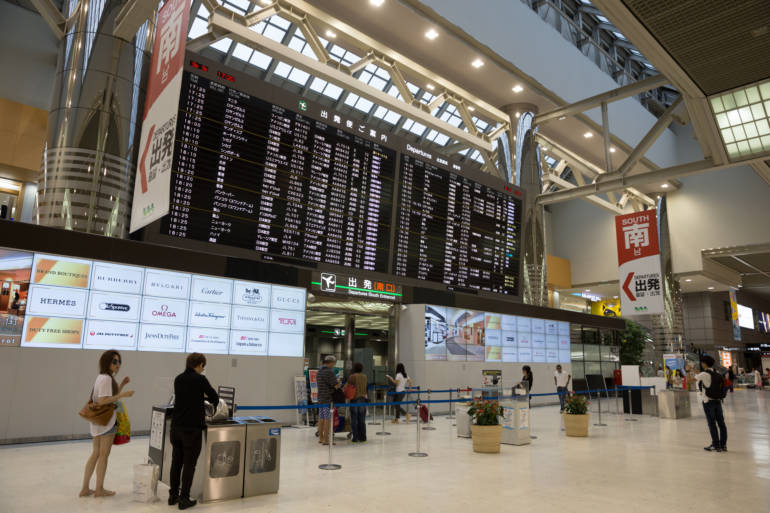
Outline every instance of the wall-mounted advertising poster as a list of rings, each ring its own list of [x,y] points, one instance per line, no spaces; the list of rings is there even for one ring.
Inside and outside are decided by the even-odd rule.
[[[448,333],[447,308],[433,305],[426,305],[425,310],[425,360],[447,360],[447,337]]]
[[[91,269],[91,261],[82,259],[41,254],[35,254],[33,271],[32,276],[32,283],[35,284],[88,289]]]
[[[44,317],[28,315],[26,320],[21,346],[27,347],[70,348],[78,349],[82,347],[82,340],[84,319]]]
[[[134,322],[119,322],[99,320],[87,320],[83,343],[83,349],[102,349],[135,350],[137,347],[137,338],[138,324]]]
[[[621,308],[625,316],[653,314],[662,314],[664,310],[662,273],[659,246],[656,210],[653,209],[615,217],[619,270],[619,277],[621,288]]]
[[[284,333],[271,331],[269,334],[268,347],[268,356],[302,357],[304,345],[304,333]]]
[[[0,282],[3,286],[0,290],[0,347],[15,347],[21,345],[24,319],[27,308],[33,257],[32,253],[0,249]]]
[[[184,352],[186,345],[186,334],[187,328],[183,326],[173,325],[141,324],[140,331],[138,349],[142,351],[171,352]]]
[[[485,354],[485,361],[490,362],[502,362],[502,331],[501,327],[502,319],[502,314],[490,313],[485,313],[485,330],[484,334]]]
[[[507,315],[503,315],[501,321],[502,362],[518,362],[518,343],[517,320],[516,316]]]
[[[476,313],[471,310],[451,308],[447,308],[448,330],[446,345],[447,353],[447,360],[454,361],[467,361],[467,346],[470,339],[472,329],[469,325],[469,320]]]

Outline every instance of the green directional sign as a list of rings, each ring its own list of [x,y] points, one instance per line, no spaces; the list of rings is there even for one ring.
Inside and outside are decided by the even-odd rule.
[[[303,112],[306,112],[308,109],[308,105],[307,101],[303,100],[299,100],[298,105],[299,110]]]

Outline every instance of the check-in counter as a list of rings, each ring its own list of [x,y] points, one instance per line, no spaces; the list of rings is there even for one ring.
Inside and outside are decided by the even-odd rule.
[[[674,419],[691,417],[691,410],[690,395],[689,391],[683,390],[670,389],[658,392],[658,408],[660,417]]]

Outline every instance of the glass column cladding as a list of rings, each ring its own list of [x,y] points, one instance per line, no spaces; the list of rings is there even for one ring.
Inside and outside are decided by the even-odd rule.
[[[65,7],[70,23],[60,46],[51,108],[49,112],[48,133],[39,182],[38,214],[39,224],[111,236],[126,237],[136,164],[147,72],[154,25],[148,21],[138,31],[130,42],[112,35],[116,16],[125,4],[125,0],[65,0]]]

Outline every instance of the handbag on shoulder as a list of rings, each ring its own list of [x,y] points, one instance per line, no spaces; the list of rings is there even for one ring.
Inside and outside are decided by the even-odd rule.
[[[97,425],[106,426],[109,422],[117,406],[113,403],[101,405],[93,401],[93,389],[87,402],[83,408],[79,411],[79,415],[86,420]]]

